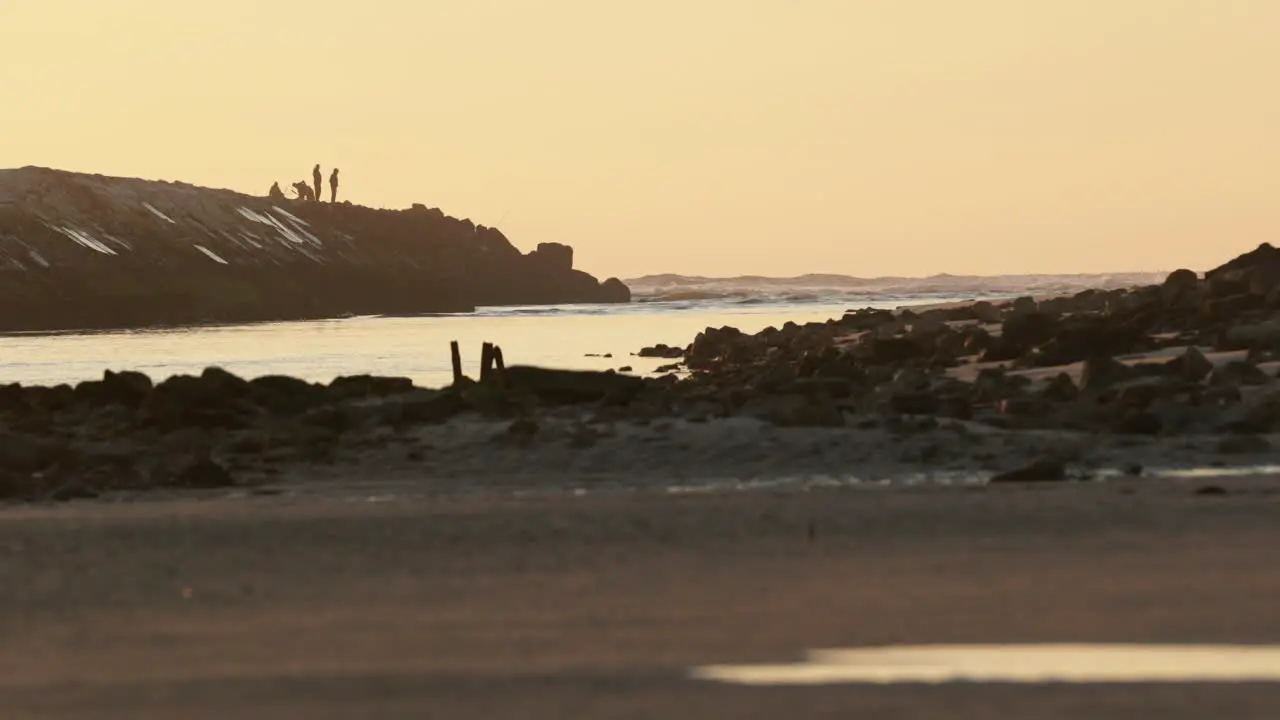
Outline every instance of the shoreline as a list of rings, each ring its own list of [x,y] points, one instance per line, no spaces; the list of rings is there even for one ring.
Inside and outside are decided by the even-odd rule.
[[[0,691],[13,718],[115,718],[438,717],[777,717],[824,708],[836,717],[875,715],[990,718],[994,707],[1027,718],[1129,718],[1153,712],[1171,720],[1199,718],[1209,705],[1236,717],[1272,718],[1277,703],[1274,685],[1223,684],[1098,686],[857,685],[753,690],[691,680],[691,669],[707,665],[792,662],[811,649],[935,643],[1280,643],[1274,551],[1280,535],[1280,479],[1273,476],[1235,485],[1227,496],[1207,496],[1160,483],[1060,484],[961,491],[920,489],[522,498],[405,496],[375,503],[336,496],[215,501],[184,497],[172,501],[13,508],[0,528],[1,627]]]

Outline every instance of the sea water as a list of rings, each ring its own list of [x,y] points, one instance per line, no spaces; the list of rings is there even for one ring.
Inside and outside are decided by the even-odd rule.
[[[324,383],[338,376],[363,373],[409,377],[421,386],[436,387],[451,382],[450,341],[459,341],[465,372],[476,377],[482,342],[498,343],[507,365],[526,364],[575,369],[625,369],[643,375],[673,361],[632,356],[643,347],[661,343],[683,347],[707,327],[733,326],[750,333],[789,322],[804,323],[837,318],[854,307],[892,308],[957,300],[943,295],[868,297],[855,302],[825,300],[793,301],[673,301],[637,302],[627,305],[583,305],[483,308],[472,314],[401,317],[362,317],[313,321],[191,327],[146,330],[16,334],[0,337],[0,382],[31,384],[73,383],[101,377],[105,369],[142,371],[157,379],[218,366],[247,378],[280,373]]]

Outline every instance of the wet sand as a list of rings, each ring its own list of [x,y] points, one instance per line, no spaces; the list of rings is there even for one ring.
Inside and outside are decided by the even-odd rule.
[[[646,718],[903,717],[993,718],[1275,717],[1280,710],[1278,685],[1050,686],[973,685],[876,687],[744,688],[690,681],[687,669],[700,663],[791,662],[808,649],[936,642],[1279,642],[1280,477],[1217,480],[1228,495],[1195,494],[1207,481],[1139,480],[1049,487],[868,489],[693,494],[631,493],[523,498],[491,494],[431,498],[391,489],[372,502],[355,490],[233,499],[189,498],[5,508],[0,515],[0,715],[6,718]]]

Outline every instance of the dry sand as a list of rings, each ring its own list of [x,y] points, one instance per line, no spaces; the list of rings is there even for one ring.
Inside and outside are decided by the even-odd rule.
[[[1133,480],[1020,488],[889,488],[690,494],[627,492],[517,498],[506,492],[423,498],[419,488],[389,483],[376,494],[352,487],[281,495],[9,508],[0,517],[0,715],[7,719],[49,718],[675,718],[877,717],[898,718],[1275,718],[1280,711],[1280,689],[1274,686],[1015,687],[1011,686],[739,688],[689,681],[686,669],[702,663],[790,661],[809,648],[928,642],[1279,642],[1280,479],[1258,477],[1216,482],[1228,495],[1199,495],[1199,481]]]

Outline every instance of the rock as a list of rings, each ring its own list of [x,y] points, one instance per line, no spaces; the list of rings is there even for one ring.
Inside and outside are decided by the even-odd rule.
[[[220,368],[208,368],[198,377],[179,375],[168,378],[156,386],[139,407],[138,418],[143,425],[171,429],[183,427],[221,428],[240,428],[247,424],[253,409],[246,401],[251,384]]]
[[[32,436],[20,433],[0,431],[0,471],[28,475],[38,472],[66,458],[71,451],[69,445],[65,442],[45,437]]]
[[[153,482],[158,486],[194,489],[215,489],[235,486],[235,482],[229,471],[219,463],[207,457],[192,457],[180,460],[175,465],[159,468],[153,473]]]
[[[1193,491],[1193,494],[1197,496],[1225,496],[1229,494],[1228,491],[1220,486],[1209,485],[1207,486],[1202,486]]]
[[[600,297],[599,302],[610,304],[626,304],[631,302],[632,298],[632,294],[628,286],[624,284],[621,280],[615,277],[610,277],[600,284]]]
[[[1009,312],[1014,315],[1020,315],[1036,313],[1039,309],[1039,304],[1034,298],[1027,296],[1019,297],[1012,301],[1008,306]]]
[[[1247,403],[1238,401],[1224,408],[1219,423],[1221,429],[1227,432],[1243,434],[1265,434],[1280,431],[1280,393],[1274,393],[1252,399]]]
[[[255,378],[248,382],[248,390],[247,397],[254,403],[277,415],[296,415],[325,401],[326,389],[298,378],[276,375],[269,375]]]
[[[1254,364],[1243,359],[1226,363],[1214,369],[1209,377],[1209,385],[1222,386],[1256,386],[1265,385],[1271,382],[1272,378]]]
[[[671,373],[679,371],[681,366],[677,363],[673,364],[662,365],[655,369],[654,373],[656,374]]]
[[[1230,327],[1226,332],[1223,339],[1219,344],[1221,349],[1226,350],[1261,349],[1271,350],[1280,349],[1280,321],[1270,321],[1262,323],[1240,324]]]
[[[1038,460],[1027,466],[995,475],[988,481],[992,483],[1060,482],[1067,480],[1065,465],[1059,461],[1046,459]]]
[[[545,272],[553,273],[570,271],[573,266],[573,248],[560,243],[539,243],[536,248],[529,256],[532,261]]]
[[[607,400],[625,402],[635,397],[644,387],[644,381],[637,377],[608,372],[558,370],[529,366],[510,366],[505,371],[506,387],[512,392],[532,394],[542,401],[554,404],[571,404]]]
[[[1011,316],[1003,323],[1001,336],[1005,342],[1026,350],[1046,342],[1053,338],[1060,328],[1060,321],[1056,316],[1046,313],[1037,311],[1019,313]]]
[[[1081,390],[1087,393],[1097,393],[1105,390],[1116,383],[1133,378],[1138,373],[1129,366],[1108,356],[1094,356],[1085,360],[1081,375]]]
[[[118,405],[129,408],[138,408],[153,389],[153,384],[150,378],[142,373],[126,371],[118,373],[106,370],[102,380],[83,382],[76,386],[75,393],[79,401],[93,406],[110,405]]]
[[[1221,438],[1217,445],[1217,452],[1221,454],[1262,454],[1269,453],[1273,450],[1273,446],[1266,438],[1255,435],[1240,435]]]
[[[1076,400],[1079,395],[1079,389],[1069,374],[1064,372],[1057,375],[1047,383],[1041,393],[1045,399],[1056,402],[1070,402]]]
[[[658,344],[654,346],[642,348],[637,354],[639,357],[650,358],[678,359],[684,357],[685,353],[684,348],[669,346],[665,344]]]
[[[914,415],[933,415],[938,413],[940,406],[939,398],[930,391],[905,391],[892,393],[888,402],[890,411],[897,414]]]
[[[1001,322],[1002,318],[1001,310],[988,301],[977,301],[971,307],[972,313],[979,322],[986,324],[995,324]]]
[[[415,389],[413,382],[410,378],[402,377],[381,377],[365,374],[361,375],[336,377],[328,386],[332,398],[338,400],[353,398],[374,397],[384,397],[411,392]]]
[[[1193,289],[1198,287],[1200,281],[1198,275],[1194,271],[1187,269],[1180,269],[1174,271],[1167,276],[1163,284],[1164,288]]]
[[[1112,429],[1115,433],[1133,435],[1158,435],[1164,426],[1161,420],[1156,414],[1138,408],[1129,408],[1122,411],[1113,424]]]
[[[1214,371],[1214,366],[1196,346],[1189,346],[1183,354],[1167,363],[1166,367],[1181,377],[1192,382],[1200,382]]]
[[[371,406],[377,424],[397,428],[414,425],[444,423],[468,409],[469,405],[467,401],[460,393],[449,390],[415,390],[414,392],[387,398]]]
[[[743,340],[746,336],[736,328],[726,326],[718,329],[709,327],[696,336],[686,355],[686,363],[692,368],[704,368],[709,366],[729,352],[735,344]]]
[[[857,356],[864,362],[871,365],[897,365],[913,359],[921,359],[925,357],[925,350],[923,346],[911,340],[904,338],[885,338],[871,337],[860,345],[857,349]]]
[[[618,367],[618,372],[629,373],[634,371],[633,367],[629,365],[625,366]]]
[[[838,325],[842,328],[853,331],[867,331],[876,329],[886,324],[893,323],[896,319],[893,312],[881,309],[864,308],[859,310],[848,312],[838,321]]]

